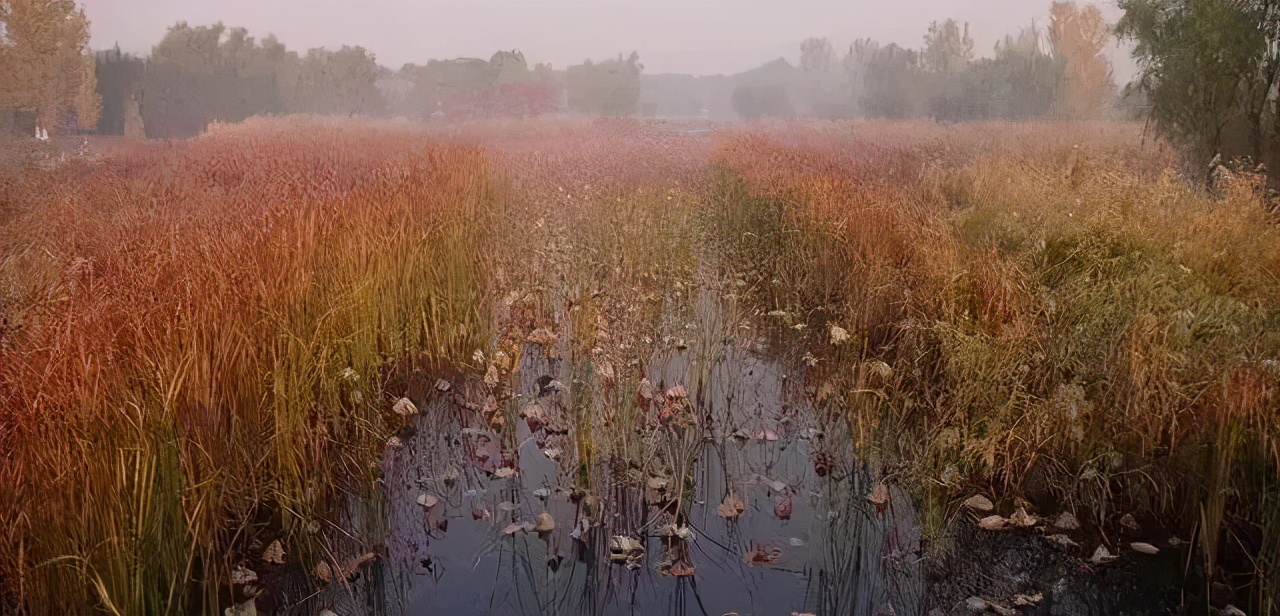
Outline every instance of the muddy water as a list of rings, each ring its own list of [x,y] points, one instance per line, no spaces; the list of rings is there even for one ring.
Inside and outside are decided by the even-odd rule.
[[[355,608],[393,614],[842,614],[919,613],[918,532],[906,495],[890,491],[888,502],[872,503],[868,469],[849,456],[848,427],[815,411],[799,359],[768,354],[759,333],[729,324],[717,293],[703,289],[692,311],[694,321],[673,329],[688,337],[676,346],[658,344],[640,369],[656,393],[651,401],[635,394],[637,408],[603,421],[597,392],[635,386],[621,377],[602,387],[599,375],[552,344],[527,343],[508,382],[513,422],[500,434],[482,421],[487,391],[475,378],[424,392],[415,434],[385,460],[387,511],[386,557],[362,588],[344,601]],[[584,462],[584,442],[593,443],[594,457]]]

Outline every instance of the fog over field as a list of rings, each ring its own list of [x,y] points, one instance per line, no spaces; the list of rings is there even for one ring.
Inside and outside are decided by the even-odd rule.
[[[1280,616],[1280,0],[654,0],[0,0],[0,616],[419,616],[729,616]]]
[[[993,45],[1007,34],[1047,18],[1047,3],[1024,0],[802,0],[585,0],[514,1],[370,0],[356,4],[342,0],[85,0],[86,11],[94,24],[92,47],[103,50],[118,43],[125,52],[145,53],[174,22],[235,24],[263,37],[270,32],[291,45],[302,48],[362,45],[375,53],[380,64],[395,69],[405,63],[457,56],[487,57],[496,49],[520,49],[531,62],[547,62],[559,68],[590,58],[608,57],[620,50],[637,50],[648,72],[706,75],[739,73],[779,57],[798,62],[800,41],[809,37],[828,37],[839,48],[863,37],[907,47],[918,46],[928,21],[951,18],[971,24],[977,52],[989,56]],[[1121,85],[1133,75],[1133,65],[1124,52],[1111,53]],[[1107,19],[1115,21],[1122,12],[1110,0],[1098,3]]]

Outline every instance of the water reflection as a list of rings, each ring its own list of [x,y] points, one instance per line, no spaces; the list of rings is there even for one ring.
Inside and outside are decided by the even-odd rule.
[[[519,420],[501,436],[477,420],[486,393],[478,383],[461,384],[449,392],[432,391],[413,437],[389,460],[386,476],[386,556],[365,579],[328,599],[329,605],[382,614],[539,614],[554,615],[695,614],[915,614],[920,604],[917,525],[904,494],[892,493],[882,507],[867,501],[872,488],[869,470],[851,455],[848,427],[812,406],[799,361],[769,356],[755,337],[730,326],[717,295],[705,290],[692,308],[697,327],[682,329],[693,337],[681,348],[653,352],[642,373],[655,393],[650,400],[632,393],[645,387],[619,378],[608,384],[586,364],[552,359],[539,344],[527,345],[512,380]],[[544,375],[564,386],[550,393],[536,381]],[[584,463],[582,452],[589,439],[596,456]]]

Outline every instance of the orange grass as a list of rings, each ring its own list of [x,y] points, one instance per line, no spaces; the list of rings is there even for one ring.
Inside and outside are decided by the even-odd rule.
[[[1255,554],[1255,605],[1265,612],[1280,562],[1276,472],[1280,467],[1280,230],[1256,179],[1239,176],[1214,196],[1176,177],[1171,153],[1158,144],[1143,145],[1133,127],[980,125],[960,128],[836,125],[823,132],[802,124],[758,127],[724,143],[715,154],[738,210],[767,209],[780,219],[759,243],[778,246],[758,281],[771,305],[805,315],[819,350],[831,324],[847,328],[863,350],[851,357],[828,350],[814,372],[845,389],[851,429],[867,449],[907,462],[936,533],[958,501],[977,488],[1089,514],[1105,529],[1126,511],[1152,513],[1182,535],[1206,537],[1199,570],[1210,578],[1220,543]],[[891,365],[894,376],[868,405],[862,375],[869,360]]]
[[[146,145],[95,168],[73,167],[29,174],[6,187],[0,290],[0,512],[0,570],[5,588],[35,613],[70,613],[92,604],[119,614],[181,613],[203,598],[188,596],[187,580],[219,582],[231,563],[225,561],[248,541],[233,526],[267,509],[292,536],[309,521],[320,519],[344,486],[365,487],[390,407],[377,368],[400,357],[438,363],[468,356],[484,340],[482,233],[492,209],[489,165],[478,150],[375,128],[262,123],[217,131],[176,148]],[[307,539],[295,536],[285,544],[300,552]]]

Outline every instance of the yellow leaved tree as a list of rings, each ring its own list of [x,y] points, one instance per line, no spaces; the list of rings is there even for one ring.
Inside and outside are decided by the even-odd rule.
[[[89,40],[89,22],[83,11],[74,0],[0,0],[0,109],[15,109],[35,112],[38,126],[57,131],[73,118],[80,127],[91,128],[97,124],[101,101],[96,91],[95,62],[87,48]]]

